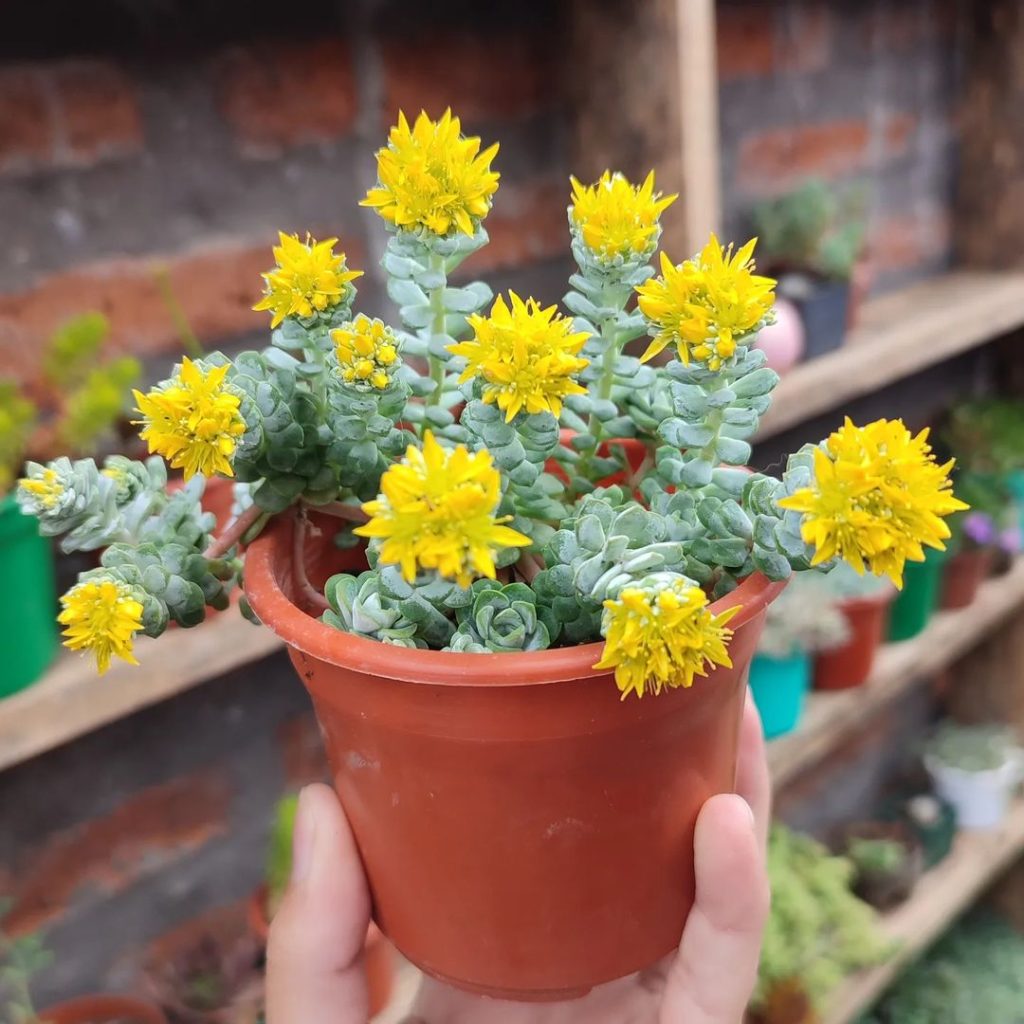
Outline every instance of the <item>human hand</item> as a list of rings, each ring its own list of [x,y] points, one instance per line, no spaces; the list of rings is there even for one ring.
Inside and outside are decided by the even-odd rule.
[[[700,812],[695,835],[696,898],[677,951],[649,970],[596,988],[583,998],[564,1003],[530,1004],[503,1002],[469,994],[426,978],[404,1024],[740,1024],[755,982],[762,933],[769,902],[765,861],[770,795],[763,738],[757,712],[748,694],[741,734],[737,794],[712,797]],[[336,796],[328,786],[313,785],[302,791],[296,818],[292,880],[270,929],[267,965],[267,1024],[365,1024],[368,1018],[368,993],[363,967],[363,948],[370,917],[370,897],[355,843]]]

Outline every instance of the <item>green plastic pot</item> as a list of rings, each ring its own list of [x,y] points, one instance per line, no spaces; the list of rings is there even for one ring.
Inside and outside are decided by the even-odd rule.
[[[889,641],[903,641],[918,635],[926,626],[938,604],[943,569],[948,553],[928,548],[925,560],[921,562],[907,562],[904,571],[904,585],[893,603],[890,614]]]
[[[801,652],[785,658],[772,657],[762,654],[755,655],[750,667],[749,686],[761,717],[765,738],[770,739],[784,735],[795,729],[802,715],[811,680],[812,662],[808,654]]]
[[[1020,530],[1024,535],[1024,469],[1015,469],[1006,473],[1005,482],[1007,489],[1012,497],[1017,509]]]
[[[54,569],[50,541],[39,536],[35,519],[22,515],[13,497],[9,495],[0,499],[0,649],[3,653],[3,664],[0,673],[0,698],[23,689],[38,679],[52,660],[57,650],[55,615]]]

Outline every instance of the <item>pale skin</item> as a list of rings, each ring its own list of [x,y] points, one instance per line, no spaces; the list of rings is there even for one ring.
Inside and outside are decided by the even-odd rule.
[[[769,904],[765,859],[770,793],[760,721],[748,694],[741,735],[737,793],[713,797],[702,808],[695,835],[696,899],[677,951],[645,972],[597,988],[582,999],[556,1004],[515,1004],[471,995],[426,978],[404,1024],[740,1024],[755,982],[762,932]],[[367,1024],[368,994],[362,964],[362,948],[370,917],[370,895],[354,840],[338,800],[329,786],[311,785],[302,791],[296,816],[293,877],[270,930],[267,964],[267,1024]]]

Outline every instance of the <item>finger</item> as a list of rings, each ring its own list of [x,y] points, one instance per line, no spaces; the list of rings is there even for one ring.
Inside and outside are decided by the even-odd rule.
[[[739,1024],[755,984],[763,929],[769,902],[764,852],[750,806],[738,795],[727,794],[714,797],[704,805],[698,820],[695,841],[696,899],[683,933],[679,951],[670,968],[659,1024]]]
[[[771,799],[771,784],[767,761],[766,747],[759,712],[748,688],[741,728],[739,746],[739,756],[736,787],[737,793],[745,799],[753,812],[758,834],[762,843],[766,843],[770,821]]]
[[[292,874],[289,887],[271,925],[267,953],[267,1024],[365,1024],[368,1017],[368,993],[363,967],[363,949],[370,916],[370,897],[359,856],[349,826],[335,794],[326,786],[319,784],[306,787],[300,794],[295,824]]]

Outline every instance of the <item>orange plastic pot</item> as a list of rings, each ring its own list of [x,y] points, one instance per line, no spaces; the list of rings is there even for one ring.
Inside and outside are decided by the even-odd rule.
[[[394,960],[392,948],[375,924],[370,922],[364,947],[364,967],[367,979],[370,1016],[374,1016],[387,1006],[392,993],[394,976]],[[266,945],[269,935],[270,921],[267,910],[267,887],[261,884],[250,896],[247,907],[247,917],[250,930],[259,941]]]
[[[783,587],[755,574],[714,607],[741,605],[730,650],[734,666],[657,697],[621,701],[611,674],[595,670],[600,644],[531,652],[479,655],[401,649],[333,630],[296,605],[292,571],[293,523],[283,518],[248,547],[245,585],[248,598],[261,621],[287,643],[293,663],[310,692],[323,734],[334,783],[352,826],[370,882],[376,922],[401,953],[425,972],[466,990],[517,1000],[559,1000],[652,965],[676,946],[694,897],[693,834],[698,810],[711,795],[733,790],[746,677],[768,604]],[[334,555],[326,531],[306,546],[307,574],[322,579]]]
[[[45,1009],[39,1013],[40,1020],[49,1024],[127,1024],[167,1024],[164,1014],[157,1006],[144,1000],[128,996],[102,994],[82,996]]]
[[[839,647],[820,652],[815,659],[814,672],[814,687],[819,690],[837,690],[855,687],[864,684],[869,677],[876,653],[886,633],[889,609],[895,594],[890,589],[876,596],[847,600],[840,605],[850,630],[849,639]]]
[[[946,562],[943,573],[940,607],[946,610],[963,608],[973,603],[982,584],[990,574],[993,560],[993,552],[987,548],[974,548],[960,551]]]

